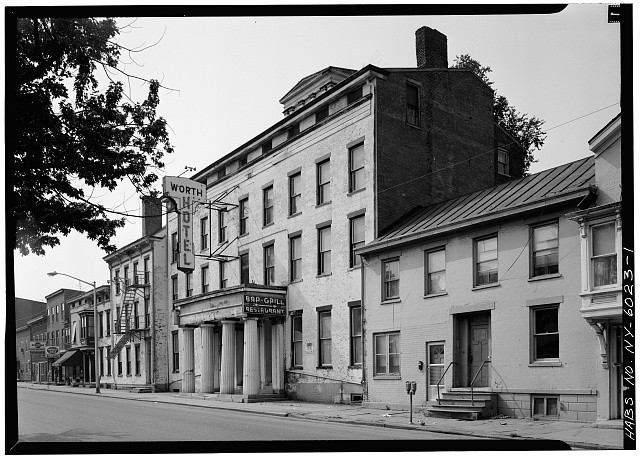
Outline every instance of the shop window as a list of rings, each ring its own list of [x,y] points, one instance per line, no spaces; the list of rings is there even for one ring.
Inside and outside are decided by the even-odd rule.
[[[531,307],[532,319],[532,330],[533,362],[543,361],[558,361],[559,357],[559,336],[558,315],[559,305],[538,307]]]
[[[559,257],[558,228],[558,222],[553,222],[555,223],[538,226],[532,228],[532,243],[531,241],[532,253],[531,261],[532,269],[532,277],[554,274],[558,273]]]
[[[394,332],[390,333],[375,334],[374,338],[374,350],[375,358],[374,375],[400,375],[400,349],[399,344],[400,336],[400,332]]]
[[[475,249],[475,277],[474,286],[480,286],[497,283],[498,281],[498,261],[497,236],[491,236],[491,237],[480,239],[474,241]]]
[[[441,293],[446,292],[446,253],[444,248],[425,252],[426,287],[425,294],[426,295]]]
[[[591,271],[594,287],[599,287],[617,284],[617,256],[615,242],[615,221],[603,224],[591,226]]]

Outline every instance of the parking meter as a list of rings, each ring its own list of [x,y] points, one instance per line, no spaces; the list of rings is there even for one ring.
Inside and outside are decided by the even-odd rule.
[[[414,394],[416,393],[417,385],[416,381],[411,381],[411,393]]]
[[[411,391],[411,383],[410,381],[406,381],[406,390],[409,395]]]
[[[417,384],[416,381],[406,381],[406,390],[410,397],[410,423],[414,423],[412,421],[412,400],[413,396],[415,393],[417,388]]]

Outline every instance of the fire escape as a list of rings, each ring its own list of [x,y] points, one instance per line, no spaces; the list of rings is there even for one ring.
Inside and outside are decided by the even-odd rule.
[[[119,314],[115,320],[113,335],[121,335],[109,353],[109,359],[114,359],[125,345],[136,338],[142,340],[145,329],[144,314],[140,316],[136,309],[136,302],[143,303],[146,296],[148,296],[150,285],[144,281],[140,281],[138,276],[134,276],[133,283],[129,283],[128,279],[122,281],[125,287]]]

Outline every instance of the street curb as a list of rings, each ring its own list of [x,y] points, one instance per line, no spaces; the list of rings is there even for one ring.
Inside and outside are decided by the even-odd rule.
[[[436,433],[480,438],[510,440],[514,441],[521,440],[538,440],[541,438],[522,436],[512,437],[499,434],[486,434],[472,433],[462,430],[438,429],[430,428],[430,426],[421,427],[405,425],[370,422],[365,422],[354,420],[339,420],[325,417],[321,418],[305,416],[304,414],[287,412],[283,413],[233,408],[228,408],[223,405],[211,404],[193,404],[169,401],[161,399],[132,398],[114,395],[108,395],[104,397],[117,398],[127,400],[168,404],[173,404],[203,408],[238,411],[251,414],[267,416],[286,417],[324,422],[330,422],[364,426],[369,426],[396,429],[426,431]],[[586,450],[623,450],[619,447],[580,442],[560,440],[573,448],[578,448]],[[64,390],[59,392],[89,396],[93,396],[100,395],[94,392],[68,391]],[[23,388],[34,390],[45,390],[52,391],[51,389],[41,388],[30,386],[17,386]]]

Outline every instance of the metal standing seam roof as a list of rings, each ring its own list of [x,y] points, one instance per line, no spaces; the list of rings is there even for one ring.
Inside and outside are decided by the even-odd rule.
[[[367,248],[385,244],[422,234],[427,235],[434,230],[489,217],[508,210],[526,209],[526,207],[580,191],[588,191],[594,184],[595,164],[593,156],[546,170],[529,176],[431,205],[413,213],[395,224],[389,231],[363,248],[366,253]]]

